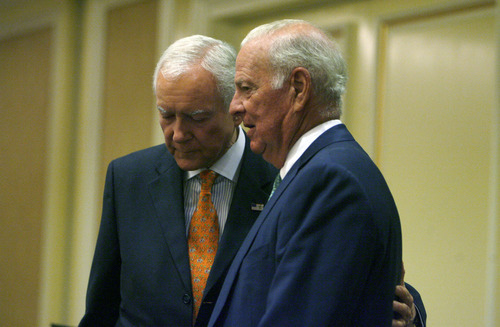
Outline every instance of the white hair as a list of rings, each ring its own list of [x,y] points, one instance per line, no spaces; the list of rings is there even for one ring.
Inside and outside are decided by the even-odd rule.
[[[305,21],[286,19],[262,25],[250,31],[242,42],[241,46],[252,40],[273,35],[273,41],[268,50],[268,55],[271,71],[274,75],[273,80],[273,88],[280,88],[296,67],[305,67],[311,76],[314,91],[323,106],[323,114],[331,118],[340,118],[342,107],[342,96],[345,92],[347,77],[347,66],[336,43],[318,28]],[[293,33],[275,33],[291,25],[307,25],[315,28]]]
[[[225,109],[229,111],[229,105],[234,95],[235,90],[234,81],[236,52],[233,47],[224,42],[210,37],[199,35],[194,35],[177,40],[165,50],[157,64],[153,78],[153,88],[156,93],[156,84],[159,72],[165,77],[174,79],[179,77],[196,65],[200,65],[214,76],[219,94],[223,98]]]

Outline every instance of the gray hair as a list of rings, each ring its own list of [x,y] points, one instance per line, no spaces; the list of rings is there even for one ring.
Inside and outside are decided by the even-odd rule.
[[[304,67],[309,71],[313,84],[313,89],[323,107],[323,114],[329,118],[339,118],[342,110],[342,95],[344,94],[347,80],[347,66],[336,43],[318,28],[306,21],[286,19],[262,25],[250,31],[242,42],[241,46],[252,40],[263,37],[268,37],[285,28],[294,25],[304,25],[314,27],[314,30],[308,29],[304,32],[276,34],[267,54],[273,75],[272,83],[273,88],[280,88],[296,67]]]
[[[199,64],[214,76],[219,94],[223,98],[225,109],[229,111],[229,105],[234,95],[235,89],[234,82],[236,53],[233,47],[222,41],[210,37],[199,35],[192,35],[178,40],[169,46],[162,55],[156,67],[153,78],[153,88],[156,93],[156,83],[159,73],[174,79],[179,77],[194,66]]]

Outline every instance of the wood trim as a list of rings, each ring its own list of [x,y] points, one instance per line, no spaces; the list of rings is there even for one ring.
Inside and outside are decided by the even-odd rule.
[[[106,65],[106,37],[108,30],[108,12],[119,7],[125,7],[142,1],[140,0],[90,0],[85,3],[84,12],[83,39],[81,61],[81,69],[80,90],[78,102],[79,114],[75,160],[75,178],[73,208],[73,220],[71,234],[71,255],[69,259],[69,278],[71,286],[68,297],[68,305],[66,322],[72,325],[78,324],[85,310],[85,296],[88,282],[88,278],[98,232],[102,193],[101,174],[103,136],[102,131],[104,115],[104,98]],[[172,1],[162,1],[161,14],[172,8]],[[169,39],[171,34],[161,34],[162,38]]]
[[[242,16],[246,16],[266,12],[274,12],[286,9],[286,10],[304,8],[315,6],[322,4],[332,4],[332,0],[310,0],[306,1],[300,0],[262,0],[240,1],[214,0],[209,0],[209,6],[211,10],[210,17],[213,20],[235,20]],[[340,3],[343,1],[337,1]]]

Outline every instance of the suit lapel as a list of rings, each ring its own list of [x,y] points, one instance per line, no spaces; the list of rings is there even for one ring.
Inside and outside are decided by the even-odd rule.
[[[186,235],[184,211],[183,188],[183,171],[179,169],[174,160],[165,154],[160,160],[158,168],[159,176],[149,184],[149,189],[160,224],[173,261],[177,269],[186,289],[191,289],[190,268]]]
[[[267,203],[248,233],[232,262],[229,269],[210,319],[208,326],[217,326],[222,324],[217,321],[224,310],[233,286],[235,280],[243,260],[252,245],[258,231],[265,220],[269,212],[276,202],[276,192]]]
[[[251,209],[253,204],[266,204],[276,171],[262,161],[260,157],[251,152],[248,138],[245,134],[246,140],[245,151],[243,157],[238,182],[236,186],[224,231],[219,246],[218,252],[206,286],[208,292],[219,282],[231,263],[246,235],[259,215],[260,211]],[[165,154],[160,158],[157,169],[158,177],[149,183],[149,189],[159,222],[172,258],[186,289],[191,289],[190,268],[184,216],[183,181],[183,172],[165,149]]]
[[[243,157],[237,185],[236,186],[222,237],[219,246],[216,258],[208,279],[206,288],[209,290],[217,283],[231,263],[239,248],[253,224],[261,212],[255,209],[255,204],[260,204],[264,205],[267,201],[271,185],[274,178],[274,171],[271,167],[267,170],[271,173],[266,172],[266,165],[262,163],[261,159],[251,152],[247,140]]]
[[[352,137],[345,126],[342,124],[331,128],[321,135],[318,139],[314,141],[289,171],[266,205],[249,232],[234,260],[228,273],[211,318],[209,326],[216,322],[226,303],[243,260],[251,247],[258,232],[263,223],[266,219],[283,192],[285,191],[300,169],[304,165],[319,151],[328,145],[336,142],[353,141]]]
[[[330,144],[337,143],[341,142],[354,141],[354,139],[344,124],[339,124],[329,129],[319,136],[307,149],[304,153],[297,161],[294,165],[291,170],[298,169],[304,165],[308,161],[319,151]]]

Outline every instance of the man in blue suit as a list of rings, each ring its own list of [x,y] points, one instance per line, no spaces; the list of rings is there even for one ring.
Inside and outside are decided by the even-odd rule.
[[[208,326],[390,326],[393,315],[392,306],[395,288],[401,278],[401,230],[396,206],[386,183],[379,170],[340,121],[341,99],[346,80],[346,65],[334,43],[319,29],[303,21],[285,20],[257,27],[244,39],[236,61],[236,91],[229,111],[236,117],[240,117],[247,128],[251,149],[280,170],[275,191],[241,246],[230,268]]]
[[[240,245],[268,198],[277,171],[249,149],[249,140],[239,125],[241,121],[229,114],[229,104],[234,94],[234,63],[236,54],[232,47],[220,41],[201,36],[192,36],[177,41],[166,50],[158,63],[154,78],[160,124],[165,136],[165,144],[139,151],[113,161],[109,166],[106,179],[101,223],[87,291],[86,312],[79,326],[181,326],[206,325],[227,270]],[[199,172],[209,168],[219,174],[212,188],[212,199],[218,215],[220,237],[215,258],[207,279],[202,302],[196,304],[193,297],[188,246],[189,225],[200,191]]]

